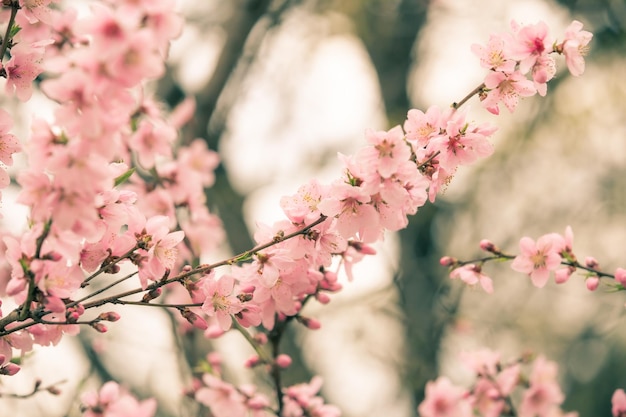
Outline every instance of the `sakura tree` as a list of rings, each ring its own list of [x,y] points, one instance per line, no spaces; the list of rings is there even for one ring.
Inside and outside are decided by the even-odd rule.
[[[324,324],[302,311],[310,303],[327,304],[342,287],[339,275],[354,279],[353,266],[376,252],[372,246],[391,232],[403,229],[422,206],[434,202],[460,169],[492,154],[497,125],[468,117],[467,104],[471,99],[493,115],[517,110],[521,98],[547,94],[561,55],[572,76],[584,75],[586,54],[593,35],[574,20],[563,33],[553,34],[546,23],[511,23],[509,30],[494,34],[482,44],[469,45],[486,76],[476,88],[447,107],[432,105],[425,109],[408,109],[405,122],[386,131],[366,130],[363,148],[353,155],[339,154],[342,169],[330,183],[312,179],[275,203],[281,207],[284,218],[270,225],[259,223],[252,248],[216,261],[204,262],[225,238],[219,217],[208,209],[205,190],[213,185],[220,157],[199,138],[187,143],[180,138],[180,129],[193,119],[194,103],[192,98],[169,110],[152,94],[148,83],[164,76],[170,42],[181,34],[184,24],[173,0],[98,1],[79,11],[50,1],[4,0],[0,20],[4,27],[0,54],[6,99],[28,102],[37,88],[54,104],[51,118],[33,113],[28,136],[20,139],[11,131],[15,114],[0,110],[0,161],[10,166],[14,154],[22,152],[28,163],[17,170],[14,181],[20,187],[16,203],[28,208],[28,227],[18,232],[3,231],[2,276],[0,283],[0,397],[25,397],[60,393],[64,386],[33,381],[32,393],[11,391],[11,380],[36,346],[49,347],[83,332],[105,332],[119,320],[134,320],[130,306],[170,311],[179,330],[213,340],[238,331],[256,353],[240,366],[259,370],[266,383],[236,384],[223,369],[223,359],[208,350],[188,381],[187,395],[198,413],[214,416],[339,416],[340,408],[326,403],[320,394],[322,379],[318,376],[287,387],[282,376],[293,360],[280,347],[287,328],[298,324],[313,331]],[[426,398],[417,408],[421,416],[575,416],[560,409],[565,398],[557,380],[557,366],[543,355],[521,355],[515,359],[502,359],[499,353],[483,349],[462,359],[476,378],[471,387],[459,387],[444,376],[426,385]],[[626,271],[620,268],[608,273],[591,257],[579,262],[573,243],[573,231],[521,238],[518,253],[508,253],[486,239],[479,245],[488,255],[467,262],[446,256],[440,263],[451,268],[450,277],[494,293],[494,284],[483,268],[490,261],[511,261],[512,270],[528,275],[534,286],[543,287],[552,276],[562,284],[577,270],[585,271],[587,289],[594,291],[604,279],[617,290],[626,289]],[[72,412],[92,417],[153,416],[160,411],[156,399],[138,399],[116,381],[105,381],[101,388],[80,393]],[[626,416],[626,395],[617,387],[613,399],[613,416]],[[2,169],[0,184],[8,187],[12,178]]]

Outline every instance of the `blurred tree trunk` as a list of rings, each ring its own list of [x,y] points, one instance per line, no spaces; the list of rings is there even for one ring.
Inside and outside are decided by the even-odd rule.
[[[405,321],[407,352],[406,381],[410,385],[416,404],[422,401],[424,385],[430,379],[436,378],[438,371],[438,353],[443,331],[451,316],[440,309],[443,284],[441,280],[442,271],[438,267],[439,256],[431,231],[432,220],[437,213],[437,207],[428,204],[415,216],[411,217],[407,228],[399,232],[401,247],[399,267],[395,281],[401,296],[400,305]],[[371,58],[377,72],[386,113],[390,126],[401,123],[405,120],[407,111],[412,107],[407,94],[407,83],[413,61],[420,58],[413,55],[415,42],[426,19],[428,8],[428,0],[406,0],[400,1],[368,0],[364,2],[350,2],[352,10],[348,10]]]

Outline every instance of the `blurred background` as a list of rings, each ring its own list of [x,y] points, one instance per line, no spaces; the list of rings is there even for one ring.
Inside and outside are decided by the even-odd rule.
[[[318,373],[324,377],[323,396],[341,408],[345,417],[414,417],[426,383],[443,373],[459,384],[471,383],[458,358],[461,351],[488,348],[502,351],[505,361],[532,350],[558,362],[568,410],[578,410],[581,416],[610,415],[610,398],[615,388],[626,388],[626,325],[623,293],[609,294],[603,286],[591,294],[578,274],[562,286],[551,283],[540,291],[506,265],[489,265],[485,271],[494,278],[496,292],[492,296],[451,281],[437,259],[448,254],[465,260],[479,255],[478,241],[487,237],[507,252],[515,252],[520,237],[560,232],[569,224],[575,232],[574,250],[580,259],[593,254],[607,272],[626,265],[626,81],[626,0],[474,0],[267,0],[181,1],[181,11],[188,20],[182,37],[172,45],[168,74],[154,89],[172,107],[190,94],[197,99],[197,114],[183,133],[184,140],[202,137],[222,158],[215,186],[207,192],[212,211],[221,215],[229,242],[215,258],[249,249],[256,225],[282,219],[277,201],[313,177],[328,182],[340,175],[336,152],[353,153],[363,145],[365,128],[387,129],[403,122],[408,109],[450,105],[480,84],[485,74],[469,47],[474,43],[485,43],[490,33],[508,31],[512,18],[523,24],[546,20],[553,36],[562,40],[564,30],[573,19],[581,20],[594,35],[584,77],[570,77],[561,59],[559,75],[548,85],[549,96],[524,99],[513,116],[503,109],[497,118],[482,110],[475,97],[469,104],[473,119],[499,124],[495,154],[482,163],[460,170],[444,195],[421,209],[403,232],[387,235],[377,254],[355,268],[355,279],[326,306],[307,305],[307,314],[320,320],[323,328],[315,332],[294,326],[282,346],[296,360],[285,373],[285,384],[301,382]],[[116,323],[108,334],[94,339],[88,330],[75,339],[64,338],[60,349],[39,349],[15,382],[16,391],[27,388],[35,376],[50,382],[66,379],[61,398],[43,393],[28,401],[0,399],[0,416],[60,416],[77,414],[76,391],[108,379],[121,380],[140,397],[156,396],[160,402],[159,416],[200,416],[181,396],[194,364],[214,348],[225,355],[228,379],[240,383],[256,377],[241,370],[241,363],[251,352],[237,333],[215,343],[177,334],[167,313],[135,309],[133,319]]]

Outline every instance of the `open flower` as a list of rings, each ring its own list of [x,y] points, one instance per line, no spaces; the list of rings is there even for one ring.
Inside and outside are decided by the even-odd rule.
[[[533,285],[542,288],[548,282],[550,271],[556,270],[560,265],[562,259],[559,252],[562,247],[562,237],[556,234],[549,234],[540,237],[536,242],[532,239],[528,237],[523,237],[520,241],[520,254],[512,261],[511,268],[516,271],[528,274],[532,281]]]

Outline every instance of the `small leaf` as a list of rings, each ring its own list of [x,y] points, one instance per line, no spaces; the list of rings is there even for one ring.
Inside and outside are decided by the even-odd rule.
[[[9,38],[13,38],[17,33],[19,33],[22,28],[19,26],[20,25],[14,24],[11,29],[9,34]]]
[[[115,178],[114,185],[116,187],[125,182],[129,179],[131,175],[135,172],[135,168],[131,168],[119,176]]]

